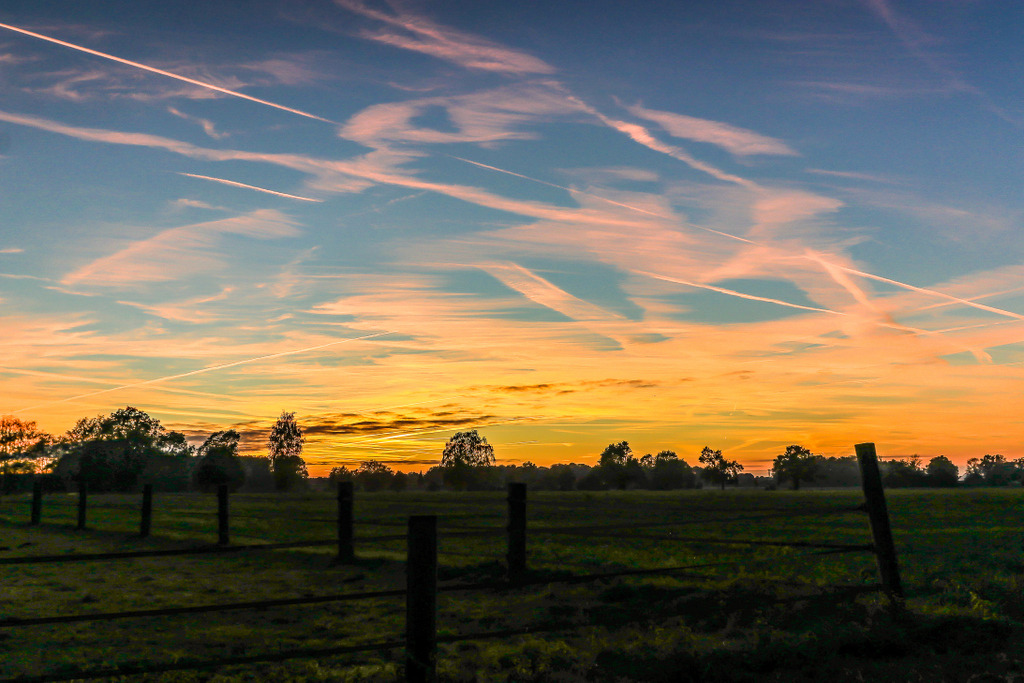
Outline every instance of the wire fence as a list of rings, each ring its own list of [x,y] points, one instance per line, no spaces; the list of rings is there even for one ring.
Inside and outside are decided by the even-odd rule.
[[[579,630],[581,624],[542,624],[524,628],[439,636],[435,629],[437,593],[522,590],[537,586],[585,584],[617,579],[665,576],[708,578],[700,571],[780,562],[780,558],[734,558],[665,566],[627,568],[585,573],[527,570],[525,485],[510,485],[505,527],[445,524],[441,530],[446,539],[507,539],[507,574],[499,580],[437,585],[437,516],[411,516],[406,534],[355,535],[351,486],[339,487],[336,518],[288,517],[290,521],[338,524],[337,538],[236,545],[227,543],[228,497],[222,489],[217,510],[203,515],[216,515],[221,536],[219,544],[169,549],[47,555],[0,558],[0,565],[26,565],[129,560],[337,546],[338,558],[353,559],[355,546],[403,541],[407,543],[407,588],[207,604],[181,605],[143,609],[0,619],[0,630],[38,626],[100,622],[388,599],[406,597],[407,616],[405,639],[323,648],[291,648],[282,652],[158,663],[131,664],[7,679],[0,681],[59,681],[135,675],[336,656],[405,648],[407,680],[417,680],[423,666],[433,669],[437,644],[505,637],[554,630]],[[792,510],[759,509],[718,519],[680,519],[646,524],[634,519],[627,523],[530,527],[529,534],[583,541],[595,539],[800,550],[784,559],[799,563],[826,555],[859,552],[881,553],[871,498],[865,485],[866,505]],[[774,540],[662,533],[636,533],[637,526],[665,529],[692,525],[849,514],[855,512],[869,513],[874,543],[845,543],[810,540]],[[789,581],[787,585],[817,590],[837,597],[883,590],[895,601],[902,598],[901,589],[886,572],[879,558],[880,583],[868,585],[822,585]],[[383,519],[360,519],[359,526],[394,528],[402,523]],[[126,511],[140,510],[137,505],[102,503],[90,509]],[[32,502],[32,523],[39,523],[40,498],[36,493]],[[430,520],[429,532],[414,530],[413,520]],[[234,517],[267,521],[265,516],[251,512]],[[477,513],[454,513],[450,518],[483,517]],[[82,502],[77,507],[80,525],[85,515]],[[198,511],[181,509],[183,515],[200,515]],[[425,500],[436,508],[436,500]],[[423,584],[424,576],[434,577]]]

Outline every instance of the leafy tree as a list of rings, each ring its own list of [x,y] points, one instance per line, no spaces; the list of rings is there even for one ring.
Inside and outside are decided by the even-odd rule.
[[[338,482],[345,481],[353,481],[354,473],[345,466],[333,467],[329,474],[328,479],[330,486],[336,489]]]
[[[207,491],[215,489],[221,485],[227,485],[231,491],[236,491],[245,482],[245,473],[237,454],[240,435],[234,429],[211,434],[198,449],[198,462],[193,474],[194,484],[201,490]]]
[[[928,483],[927,475],[917,455],[905,460],[890,460],[884,461],[880,464],[882,472],[882,481],[885,486],[894,488],[923,487]]]
[[[694,486],[696,477],[691,466],[684,461],[678,458],[677,454],[672,451],[663,451],[654,456],[649,478],[652,488],[659,490],[671,490],[685,488],[690,488]]]
[[[967,463],[967,472],[965,478],[965,483],[974,484],[983,484],[987,486],[1005,486],[1015,481],[1020,481],[1024,473],[1024,464],[1020,461],[1009,461],[1001,454],[991,455],[987,454],[980,458],[971,458]]]
[[[38,430],[35,422],[23,421],[14,416],[2,416],[0,420],[0,470],[4,478],[4,488],[7,489],[9,476],[16,474],[29,474],[38,470],[37,463],[46,456],[48,444],[52,441],[52,437]]]
[[[731,461],[724,458],[721,450],[714,450],[706,446],[702,450],[699,460],[703,467],[702,475],[712,483],[720,484],[722,491],[727,483],[735,481],[744,467],[736,461]]]
[[[359,467],[355,470],[353,477],[353,481],[364,490],[368,492],[373,492],[382,490],[388,486],[393,478],[395,473],[390,467],[383,463],[372,460],[361,462]]]
[[[959,468],[945,456],[940,455],[933,458],[929,461],[926,469],[928,481],[931,486],[940,487],[955,487],[959,482]]]
[[[408,487],[409,475],[399,471],[394,471],[388,484],[388,489],[393,492],[400,492],[405,491]]]
[[[460,491],[477,485],[483,480],[482,471],[495,463],[494,449],[475,429],[465,432],[457,432],[447,442],[442,452],[441,465],[444,484]]]
[[[301,483],[308,479],[308,474],[305,463],[301,456],[304,440],[301,430],[296,421],[294,412],[283,412],[271,429],[268,439],[269,456],[277,490],[281,491],[290,489],[297,484]]]
[[[150,460],[157,456],[171,456],[185,460],[194,452],[181,433],[166,430],[158,421],[143,411],[129,406],[108,415],[82,419],[63,437],[61,447],[64,452],[56,466],[56,471],[72,479],[85,481],[93,491],[114,490],[124,491],[132,489]]]
[[[466,432],[457,432],[447,442],[442,453],[441,466],[446,467],[461,465],[476,467],[494,465],[495,459],[493,447],[487,442],[486,438],[480,436],[476,429]]]
[[[608,445],[600,455],[598,466],[606,486],[622,490],[626,489],[631,480],[636,480],[639,463],[634,457],[630,446],[626,440]]]
[[[774,459],[772,466],[773,475],[780,483],[788,479],[792,482],[792,490],[799,490],[801,481],[813,481],[816,477],[819,464],[821,458],[812,454],[807,448],[799,445],[791,445],[786,447],[785,452]]]

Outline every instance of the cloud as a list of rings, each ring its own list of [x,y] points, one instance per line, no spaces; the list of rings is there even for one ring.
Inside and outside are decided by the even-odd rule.
[[[457,64],[468,69],[520,75],[553,73],[554,68],[539,59],[525,53],[510,49],[472,35],[438,24],[423,16],[412,13],[393,3],[388,3],[393,13],[375,10],[360,0],[335,0],[336,4],[350,11],[385,24],[392,28],[374,31],[364,30],[360,35],[365,38],[403,49],[415,51]]]
[[[6,24],[0,23],[0,28],[5,29],[75,50],[170,78],[213,91],[239,98],[302,116],[330,123],[329,120],[303,111],[250,96],[240,92],[150,66],[54,38]]]
[[[210,120],[192,116],[184,113],[173,107],[168,107],[168,111],[173,115],[201,126],[206,134],[213,139],[222,139],[228,137],[228,134],[217,131],[214,123]]]
[[[101,258],[66,275],[61,282],[65,285],[114,287],[125,288],[148,282],[167,282],[220,268],[222,263],[216,248],[220,238],[226,235],[238,235],[258,239],[274,239],[298,236],[299,232],[292,220],[275,210],[258,210],[242,216],[168,229],[150,238],[138,241],[108,256]]]
[[[201,201],[188,198],[179,198],[172,201],[173,206],[181,208],[196,208],[208,210],[226,211],[226,207],[220,207]]]
[[[24,249],[20,248],[4,248],[0,250],[0,254],[17,254],[24,253]]]
[[[669,112],[647,109],[638,104],[627,108],[633,115],[656,123],[672,136],[717,145],[738,156],[757,155],[796,155],[798,154],[782,141],[745,129],[728,124]]]
[[[578,116],[583,110],[555,83],[543,82],[497,88],[460,96],[423,98],[368,107],[349,119],[339,131],[340,136],[371,147],[376,147],[393,143],[445,144],[473,142],[486,143],[537,138],[537,134],[528,128],[557,117]],[[450,128],[445,130],[415,122],[417,118],[429,113],[443,113]]]

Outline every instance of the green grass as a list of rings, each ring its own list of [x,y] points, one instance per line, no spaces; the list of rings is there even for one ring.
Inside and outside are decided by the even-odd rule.
[[[728,563],[676,577],[623,578],[578,585],[555,583],[506,591],[441,593],[437,629],[443,635],[562,623],[576,627],[566,632],[442,645],[438,658],[442,681],[964,680],[983,670],[1002,677],[1024,672],[1018,649],[1024,649],[1024,490],[899,490],[886,492],[910,614],[894,618],[883,596],[835,597],[831,586],[864,586],[878,582],[873,556],[863,552],[820,556],[807,549],[733,546],[640,538],[641,534],[861,544],[870,542],[865,514],[848,511],[862,501],[854,490],[530,493],[528,562],[535,577],[639,568]],[[404,587],[404,541],[357,542],[358,563],[335,566],[330,548],[61,564],[0,566],[0,618],[140,609]],[[0,678],[138,663],[201,659],[401,639],[405,603],[397,599],[0,630]],[[75,531],[75,495],[48,494],[41,527],[28,527],[28,497],[11,495],[0,501],[0,557],[167,548],[217,541],[214,495],[156,494],[152,539],[137,538],[139,496],[90,495],[89,530]],[[356,494],[356,538],[403,533],[410,514],[438,514],[441,583],[500,579],[505,549],[504,493],[404,493]],[[326,494],[232,495],[231,541],[235,544],[333,538],[334,499]],[[143,680],[165,681],[320,680],[393,680],[400,674],[401,651],[156,675]],[[624,537],[542,534],[543,528],[607,525],[627,531]],[[489,537],[451,536],[466,527],[493,529]]]

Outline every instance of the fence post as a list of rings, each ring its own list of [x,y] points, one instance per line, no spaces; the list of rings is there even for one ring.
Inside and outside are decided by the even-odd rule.
[[[218,545],[229,545],[229,525],[228,502],[228,489],[227,485],[219,485],[217,490],[218,504]]]
[[[143,489],[140,528],[140,537],[145,538],[150,535],[152,519],[153,484],[145,484]]]
[[[337,562],[350,562],[355,559],[354,546],[353,512],[354,496],[353,492],[354,488],[352,481],[339,481],[337,495]]]
[[[77,513],[77,529],[82,530],[86,528],[87,499],[88,487],[83,476],[79,482]]]
[[[513,582],[520,580],[525,576],[527,564],[526,543],[526,531],[527,517],[526,513],[527,487],[526,483],[509,483],[507,487],[508,495],[507,499],[508,511],[507,539],[508,543],[507,560],[508,580]]]
[[[874,442],[854,445],[860,470],[866,509],[868,514],[879,573],[883,588],[894,604],[900,605],[904,598],[886,502]]]
[[[37,480],[33,482],[30,524],[34,526],[39,525],[41,521],[42,501],[43,493],[42,482]]]
[[[437,545],[436,516],[411,516],[408,521],[407,592],[405,679],[407,683],[434,683],[436,679],[436,613],[437,591]]]

